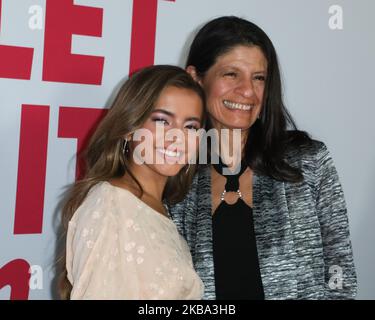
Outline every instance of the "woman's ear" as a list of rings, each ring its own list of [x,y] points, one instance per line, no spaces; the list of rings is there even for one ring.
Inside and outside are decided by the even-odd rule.
[[[189,65],[186,69],[187,73],[189,73],[192,78],[202,86],[202,82],[200,77],[198,76],[195,66]]]

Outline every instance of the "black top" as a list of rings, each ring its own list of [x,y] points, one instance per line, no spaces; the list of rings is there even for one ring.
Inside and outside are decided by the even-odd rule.
[[[230,205],[223,200],[218,207],[213,216],[213,245],[216,297],[216,299],[221,300],[225,299],[232,300],[236,299],[243,300],[264,300],[264,292],[259,267],[258,256],[253,221],[253,215],[252,208],[247,205],[240,197],[235,204]],[[237,175],[231,175],[227,176],[227,183],[225,187],[226,191],[238,191],[238,177],[246,170],[247,166],[242,162],[241,169]],[[218,165],[214,165],[215,170],[222,175],[222,170],[225,166],[221,161]]]

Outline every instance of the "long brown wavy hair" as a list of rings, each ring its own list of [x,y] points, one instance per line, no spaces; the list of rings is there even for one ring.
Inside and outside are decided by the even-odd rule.
[[[201,88],[190,76],[186,71],[176,66],[159,65],[145,68],[135,73],[123,84],[107,114],[98,126],[90,140],[88,146],[83,155],[86,163],[86,170],[82,179],[74,183],[68,191],[62,209],[62,225],[63,231],[62,242],[66,239],[68,224],[75,212],[84,200],[91,188],[100,182],[124,176],[125,172],[135,181],[142,195],[143,191],[140,184],[129,169],[129,157],[124,155],[123,148],[124,138],[141,127],[149,117],[163,89],[170,86],[191,90],[201,98],[203,106],[205,102],[204,93]],[[170,204],[176,203],[182,200],[189,188],[196,170],[196,165],[191,165],[187,173],[183,168],[176,176],[168,178],[163,194],[163,200]],[[58,292],[61,299],[69,299],[72,286],[67,278],[65,245],[64,250],[58,262],[61,272],[58,282]],[[202,126],[205,119],[202,114]]]

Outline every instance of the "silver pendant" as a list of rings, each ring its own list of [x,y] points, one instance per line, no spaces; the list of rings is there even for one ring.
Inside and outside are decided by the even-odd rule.
[[[224,197],[227,191],[226,190],[225,188],[221,195],[221,198],[220,196],[221,201],[224,201]],[[242,199],[242,194],[239,189],[236,191],[240,199],[241,197]]]

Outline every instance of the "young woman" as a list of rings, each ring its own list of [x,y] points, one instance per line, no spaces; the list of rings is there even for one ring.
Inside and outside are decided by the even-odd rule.
[[[67,229],[66,256],[66,267],[59,292],[64,299],[201,299],[204,285],[194,270],[189,250],[185,241],[179,234],[166,209],[166,205],[180,201],[187,191],[196,168],[189,164],[197,151],[197,131],[203,124],[204,93],[201,89],[183,69],[170,66],[153,66],[144,69],[132,76],[121,88],[112,106],[92,137],[86,153],[87,169],[85,177],[74,184],[63,209],[63,221]],[[141,130],[148,132],[151,139],[147,146],[148,150],[137,151],[145,141],[134,138]],[[167,135],[172,129],[181,132],[179,139],[171,139]],[[139,162],[145,154],[152,155],[152,161]],[[163,129],[162,135],[158,134],[157,129]]]

